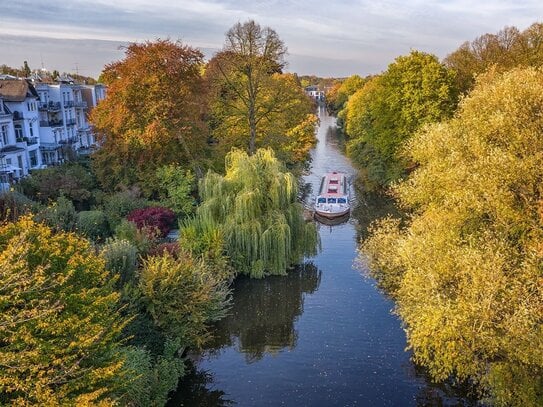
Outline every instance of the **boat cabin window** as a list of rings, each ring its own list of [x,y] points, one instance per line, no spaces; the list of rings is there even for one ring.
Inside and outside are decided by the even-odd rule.
[[[328,198],[328,201],[326,202],[331,203],[337,203],[337,199],[335,198]]]
[[[337,192],[337,186],[329,185],[328,190],[329,193],[333,193]]]
[[[338,179],[336,178],[332,178],[329,183],[332,184],[338,184]]]
[[[346,198],[338,198],[338,203],[343,204],[347,203],[347,202]]]
[[[326,203],[326,198],[322,197],[320,197],[317,199],[317,203]]]

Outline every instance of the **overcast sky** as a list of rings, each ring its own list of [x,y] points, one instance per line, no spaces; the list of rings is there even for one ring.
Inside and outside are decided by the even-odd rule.
[[[190,45],[202,48],[207,56],[222,47],[225,32],[236,22],[251,19],[276,30],[289,49],[289,71],[322,76],[348,76],[355,73],[363,75],[380,72],[397,57],[415,49],[433,53],[442,58],[454,50],[462,43],[485,33],[494,33],[506,26],[515,26],[522,30],[537,21],[543,21],[543,0],[355,0],[335,1],[315,0],[311,1],[267,0],[101,0],[93,1],[71,0],[0,0],[0,64],[20,67],[26,59],[32,68],[40,68],[42,63],[50,70],[71,71],[78,69],[81,74],[97,77],[105,64],[122,58],[124,52],[118,47],[129,42],[164,38],[179,39]]]

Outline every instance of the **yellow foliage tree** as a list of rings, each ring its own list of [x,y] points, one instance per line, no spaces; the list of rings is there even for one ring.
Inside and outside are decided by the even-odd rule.
[[[88,242],[70,233],[53,233],[46,225],[38,224],[27,218],[22,218],[19,222],[0,226],[0,404],[53,406],[58,405],[109,405],[114,383],[122,371],[123,362],[118,352],[118,336],[124,324],[117,313],[118,294],[114,291],[103,261],[97,256]]]
[[[496,405],[534,406],[543,404],[543,138],[543,71],[535,69],[516,69],[504,74],[490,72],[480,77],[470,96],[464,99],[455,118],[445,123],[430,125],[409,141],[406,151],[419,166],[408,179],[394,188],[399,200],[413,214],[405,226],[388,219],[375,226],[371,238],[362,246],[377,277],[397,298],[397,312],[406,324],[409,347],[414,351],[414,360],[427,367],[435,379],[442,380],[452,376],[476,381],[489,391]]]

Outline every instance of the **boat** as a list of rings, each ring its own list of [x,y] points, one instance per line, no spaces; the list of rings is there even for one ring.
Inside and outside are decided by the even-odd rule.
[[[331,172],[325,174],[322,178],[319,192],[315,202],[315,214],[321,217],[329,219],[334,219],[347,216],[350,212],[349,195],[349,191],[346,174],[339,172]]]

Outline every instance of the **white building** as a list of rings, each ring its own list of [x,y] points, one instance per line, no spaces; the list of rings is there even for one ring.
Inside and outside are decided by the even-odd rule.
[[[1,183],[12,182],[27,175],[29,170],[41,168],[45,166],[58,164],[76,154],[89,154],[97,145],[87,118],[88,109],[93,107],[105,97],[105,85],[80,85],[62,82],[54,84],[38,82],[34,85],[27,80],[7,78],[0,81],[0,179]]]
[[[316,101],[324,101],[325,99],[325,92],[319,89],[319,87],[315,85],[310,85],[312,86],[307,86],[305,89],[305,93]]]

